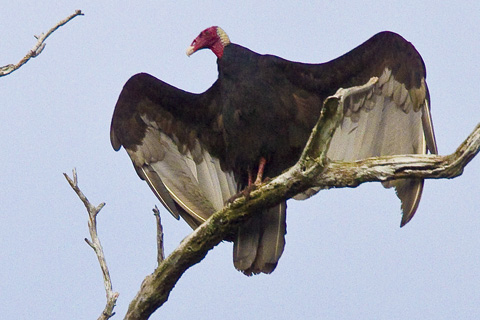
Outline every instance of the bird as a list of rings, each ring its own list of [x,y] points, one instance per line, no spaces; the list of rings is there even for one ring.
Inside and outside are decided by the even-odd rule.
[[[290,61],[274,55],[260,54],[233,42],[222,28],[214,26],[203,30],[186,50],[188,56],[202,49],[210,49],[217,56],[218,78],[204,93],[191,93],[168,84],[147,73],[134,74],[125,84],[116,103],[112,119],[110,135],[112,147],[117,151],[123,146],[130,158],[139,177],[146,182],[165,208],[178,220],[180,216],[194,229],[223,207],[230,199],[243,190],[257,186],[267,179],[275,177],[296,163],[321,112],[325,99],[340,89],[366,84],[373,77],[379,78],[370,89],[345,101],[343,118],[332,139],[327,155],[330,160],[352,161],[369,157],[392,155],[438,153],[430,110],[430,101],[424,61],[413,45],[398,34],[388,31],[378,33],[355,48],[332,61],[315,64]],[[233,238],[233,259],[235,268],[248,276],[260,273],[271,273],[276,267],[285,247],[286,221],[286,200],[279,204],[256,213],[241,225]],[[401,227],[409,222],[417,210],[424,184],[423,179],[401,179],[382,183],[387,188],[394,187],[401,202],[402,217]],[[305,199],[319,191],[314,188],[294,198]]]

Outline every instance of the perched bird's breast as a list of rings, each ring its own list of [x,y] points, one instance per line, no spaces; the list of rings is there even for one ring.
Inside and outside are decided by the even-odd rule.
[[[285,80],[268,77],[268,74],[250,70],[250,73],[243,72],[239,76],[249,76],[247,81],[223,78],[222,103],[223,107],[222,112],[225,134],[227,160],[232,167],[243,170],[256,168],[261,157],[267,158],[266,176],[272,177],[277,175],[288,166],[293,165],[298,158],[301,148],[292,153],[291,143],[291,125],[296,116],[292,101],[294,96],[287,88],[283,88],[282,84]],[[306,140],[299,143],[303,146]],[[275,163],[280,163],[276,167]]]

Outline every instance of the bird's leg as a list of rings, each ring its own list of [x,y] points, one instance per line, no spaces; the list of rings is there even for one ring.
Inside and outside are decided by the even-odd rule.
[[[262,184],[263,180],[263,175],[266,163],[266,159],[263,157],[261,157],[259,163],[258,171],[257,172],[257,176],[254,182],[252,183],[253,179],[253,175],[250,169],[247,171],[248,175],[248,185],[242,192],[242,193],[246,198],[248,201],[250,194],[250,192],[256,189],[257,187],[258,186]]]
[[[263,157],[261,157],[259,163],[259,165],[256,179],[254,183],[256,185],[260,185],[263,181],[263,175],[266,163],[266,159]],[[250,179],[250,174],[249,176],[249,181]]]
[[[248,186],[251,186],[253,183],[253,177],[252,173],[250,169],[247,170],[248,178]]]

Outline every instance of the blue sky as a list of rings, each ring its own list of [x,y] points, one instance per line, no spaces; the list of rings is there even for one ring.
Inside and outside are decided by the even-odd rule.
[[[0,65],[17,62],[35,43],[33,35],[45,31],[78,8],[86,13],[55,32],[48,40],[44,52],[11,75],[0,79],[1,107],[0,221],[0,312],[5,319],[94,319],[103,311],[105,300],[102,278],[94,253],[83,240],[88,235],[86,211],[61,174],[77,167],[81,189],[95,205],[105,200],[107,204],[98,217],[99,231],[115,289],[120,293],[115,319],[121,319],[144,277],[156,268],[155,222],[151,209],[158,202],[145,183],[138,178],[125,151],[114,152],[109,143],[109,129],[113,108],[123,85],[130,76],[142,70],[183,89],[201,93],[217,79],[216,58],[210,51],[200,51],[188,59],[184,50],[203,28],[219,24],[233,41],[260,53],[268,53],[303,62],[324,62],[341,55],[383,29],[397,32],[413,43],[425,60],[432,103],[432,113],[440,154],[450,154],[480,121],[478,102],[480,65],[478,61],[480,8],[479,1],[393,1],[386,3],[355,1],[264,2],[209,1],[199,4],[160,1],[44,2],[16,1],[2,5]],[[188,270],[175,287],[168,301],[151,319],[292,319],[300,316],[306,319],[427,319],[475,318],[480,316],[480,196],[480,160],[475,158],[457,180],[428,180],[417,214],[408,225],[400,230],[400,204],[393,191],[372,183],[355,188],[323,191],[308,201],[289,201],[286,249],[274,274],[248,278],[233,269],[230,243],[219,244],[201,263]],[[172,250],[191,230],[162,210],[167,254]]]

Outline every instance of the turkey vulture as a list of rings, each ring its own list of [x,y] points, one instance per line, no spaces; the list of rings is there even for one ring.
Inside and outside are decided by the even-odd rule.
[[[123,87],[114,111],[111,127],[111,142],[114,149],[125,148],[140,178],[145,180],[168,211],[177,218],[181,217],[194,229],[216,211],[222,208],[227,200],[249,185],[261,183],[264,178],[278,175],[297,161],[319,116],[324,100],[339,89],[366,84],[371,77],[378,77],[376,84],[368,91],[347,101],[344,107],[344,117],[333,138],[327,156],[333,160],[353,160],[382,155],[438,153],[431,120],[425,68],[422,58],[413,46],[399,35],[391,32],[381,32],[346,54],[327,63],[313,64],[294,62],[271,55],[263,55],[231,42],[225,32],[219,27],[210,27],[200,33],[187,50],[189,56],[198,50],[208,48],[217,56],[218,80],[202,94],[193,94],[174,87],[146,73],[137,74],[131,77]],[[253,216],[240,227],[234,241],[234,266],[248,275],[273,272],[284,249],[286,228],[286,201]],[[402,204],[402,227],[412,218],[417,208],[423,188],[423,179],[408,179],[384,183],[385,187],[395,187]],[[306,198],[318,190],[311,190],[298,198]]]

